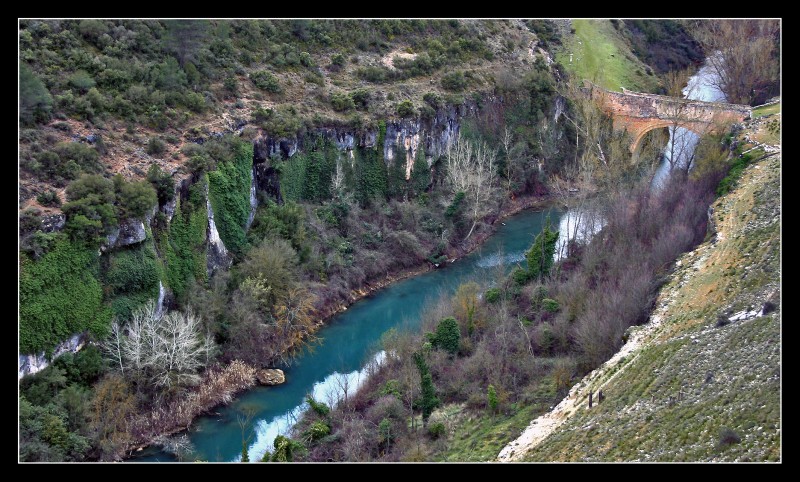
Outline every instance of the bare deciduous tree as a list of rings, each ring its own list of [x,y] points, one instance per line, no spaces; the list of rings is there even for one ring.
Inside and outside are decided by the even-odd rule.
[[[779,20],[755,19],[700,20],[692,24],[694,37],[698,39],[709,54],[708,61],[716,73],[715,84],[725,95],[729,102],[752,105],[760,95],[778,79],[779,71],[779,60],[774,57],[780,26]]]
[[[110,353],[122,373],[129,370],[155,386],[170,389],[172,386],[194,384],[199,378],[196,372],[208,362],[208,358],[214,347],[214,343],[210,336],[202,336],[202,325],[198,317],[189,311],[185,313],[174,311],[158,317],[155,303],[151,301],[133,313],[131,319],[122,331],[116,321],[112,328],[112,337],[104,346],[106,352]]]
[[[500,139],[504,154],[505,164],[504,174],[506,178],[506,198],[510,198],[512,193],[512,182],[515,177],[517,159],[513,133],[509,127],[505,126]]]
[[[557,122],[546,117],[540,121],[537,133],[537,140],[542,158],[540,165],[548,165],[548,161],[552,160],[559,151],[559,146],[565,141],[563,131],[557,127]]]
[[[340,197],[344,195],[345,179],[344,171],[342,167],[342,161],[337,158],[336,163],[336,169],[335,173],[332,177],[331,186],[331,192],[336,196]]]
[[[701,123],[691,123],[688,103],[676,102],[672,104],[664,103],[663,107],[671,122],[668,127],[670,139],[664,152],[671,172],[679,169],[685,172],[689,171],[694,163],[695,147],[698,138],[706,134],[713,126],[713,122],[705,126]],[[695,98],[694,94],[698,86],[689,82],[690,75],[687,70],[669,72],[664,79],[668,95],[678,98]]]
[[[448,144],[446,152],[447,170],[447,178],[455,193],[464,192],[471,205],[473,223],[465,239],[469,238],[482,214],[484,214],[491,192],[495,176],[495,165],[496,151],[488,147],[485,142],[474,144],[465,140],[459,135],[455,141]]]

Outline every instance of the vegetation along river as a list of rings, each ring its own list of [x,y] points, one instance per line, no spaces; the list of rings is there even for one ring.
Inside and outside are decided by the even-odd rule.
[[[334,317],[318,333],[322,343],[306,350],[289,366],[285,367],[286,383],[270,387],[257,387],[243,394],[228,406],[217,407],[213,413],[196,419],[187,433],[195,451],[185,460],[240,461],[243,431],[239,422],[245,412],[253,415],[244,428],[245,437],[252,435],[248,443],[248,454],[251,461],[259,460],[272,446],[275,436],[286,433],[307,406],[304,399],[311,392],[316,400],[327,403],[345,388],[352,394],[366,376],[367,366],[383,357],[380,345],[381,336],[389,329],[408,330],[418,329],[427,302],[443,293],[453,294],[460,283],[472,280],[484,285],[493,279],[500,264],[506,273],[519,262],[524,262],[524,255],[549,214],[553,226],[558,226],[564,235],[568,229],[564,212],[553,209],[548,211],[526,211],[503,220],[504,224],[477,250],[442,269],[434,270],[396,283],[354,304],[346,311]],[[132,460],[139,461],[176,461],[175,456],[155,447],[148,447]]]

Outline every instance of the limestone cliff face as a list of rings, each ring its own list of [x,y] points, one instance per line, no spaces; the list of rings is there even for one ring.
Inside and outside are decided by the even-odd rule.
[[[415,157],[420,146],[424,148],[429,167],[433,160],[445,153],[448,144],[455,140],[460,129],[460,123],[462,118],[474,112],[475,106],[461,106],[457,108],[452,106],[437,111],[436,115],[431,119],[405,119],[390,121],[386,123],[386,136],[383,148],[384,152],[384,158],[387,163],[400,162],[405,164],[406,175],[410,174]]]
[[[438,109],[433,117],[427,118],[391,119],[386,120],[386,134],[382,148],[386,164],[402,162],[405,168],[406,176],[410,174],[417,151],[422,145],[430,167],[434,159],[444,154],[448,144],[456,138],[459,132],[463,118],[475,114],[478,108],[474,102],[458,106],[449,106]],[[257,190],[280,202],[280,188],[278,175],[271,161],[276,158],[286,159],[304,149],[302,137],[276,138],[266,135],[254,140],[254,180]],[[317,134],[334,143],[348,158],[352,159],[354,148],[375,148],[379,136],[377,129],[356,132],[350,128],[332,127],[318,128],[311,133]],[[488,102],[496,102],[495,98]]]
[[[74,335],[67,340],[56,346],[53,352],[52,358],[48,358],[46,352],[41,352],[37,354],[20,354],[18,366],[18,380],[27,375],[35,374],[48,366],[51,360],[65,353],[75,353],[81,349],[85,344],[86,340],[86,333],[82,333]]]

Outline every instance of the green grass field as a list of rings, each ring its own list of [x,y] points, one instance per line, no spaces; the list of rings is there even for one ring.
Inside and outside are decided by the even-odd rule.
[[[584,19],[571,22],[576,33],[556,55],[557,60],[566,67],[568,71],[579,79],[587,79],[609,90],[620,91],[622,87],[637,91],[652,92],[658,87],[658,78],[654,75],[648,75],[647,67],[632,54],[629,47],[608,20],[589,20]],[[570,63],[571,52],[574,55]]]
[[[453,435],[447,442],[447,448],[444,453],[434,460],[439,461],[487,461],[494,460],[505,445],[518,437],[527,425],[543,411],[541,408],[529,405],[521,408],[508,415],[494,415],[484,414],[479,416],[469,415],[458,424]]]
[[[781,104],[779,101],[778,103],[771,105],[757,108],[752,111],[753,118],[763,117],[781,112]]]

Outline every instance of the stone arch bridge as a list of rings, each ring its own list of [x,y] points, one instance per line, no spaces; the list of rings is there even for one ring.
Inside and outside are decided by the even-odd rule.
[[[750,117],[752,108],[750,106],[717,102],[709,102],[629,91],[623,88],[623,93],[609,91],[587,82],[586,89],[603,110],[612,116],[614,129],[626,130],[632,135],[631,152],[636,153],[644,136],[653,129],[669,127],[674,125],[685,128],[701,135],[710,132],[718,131],[731,123],[740,122]]]

